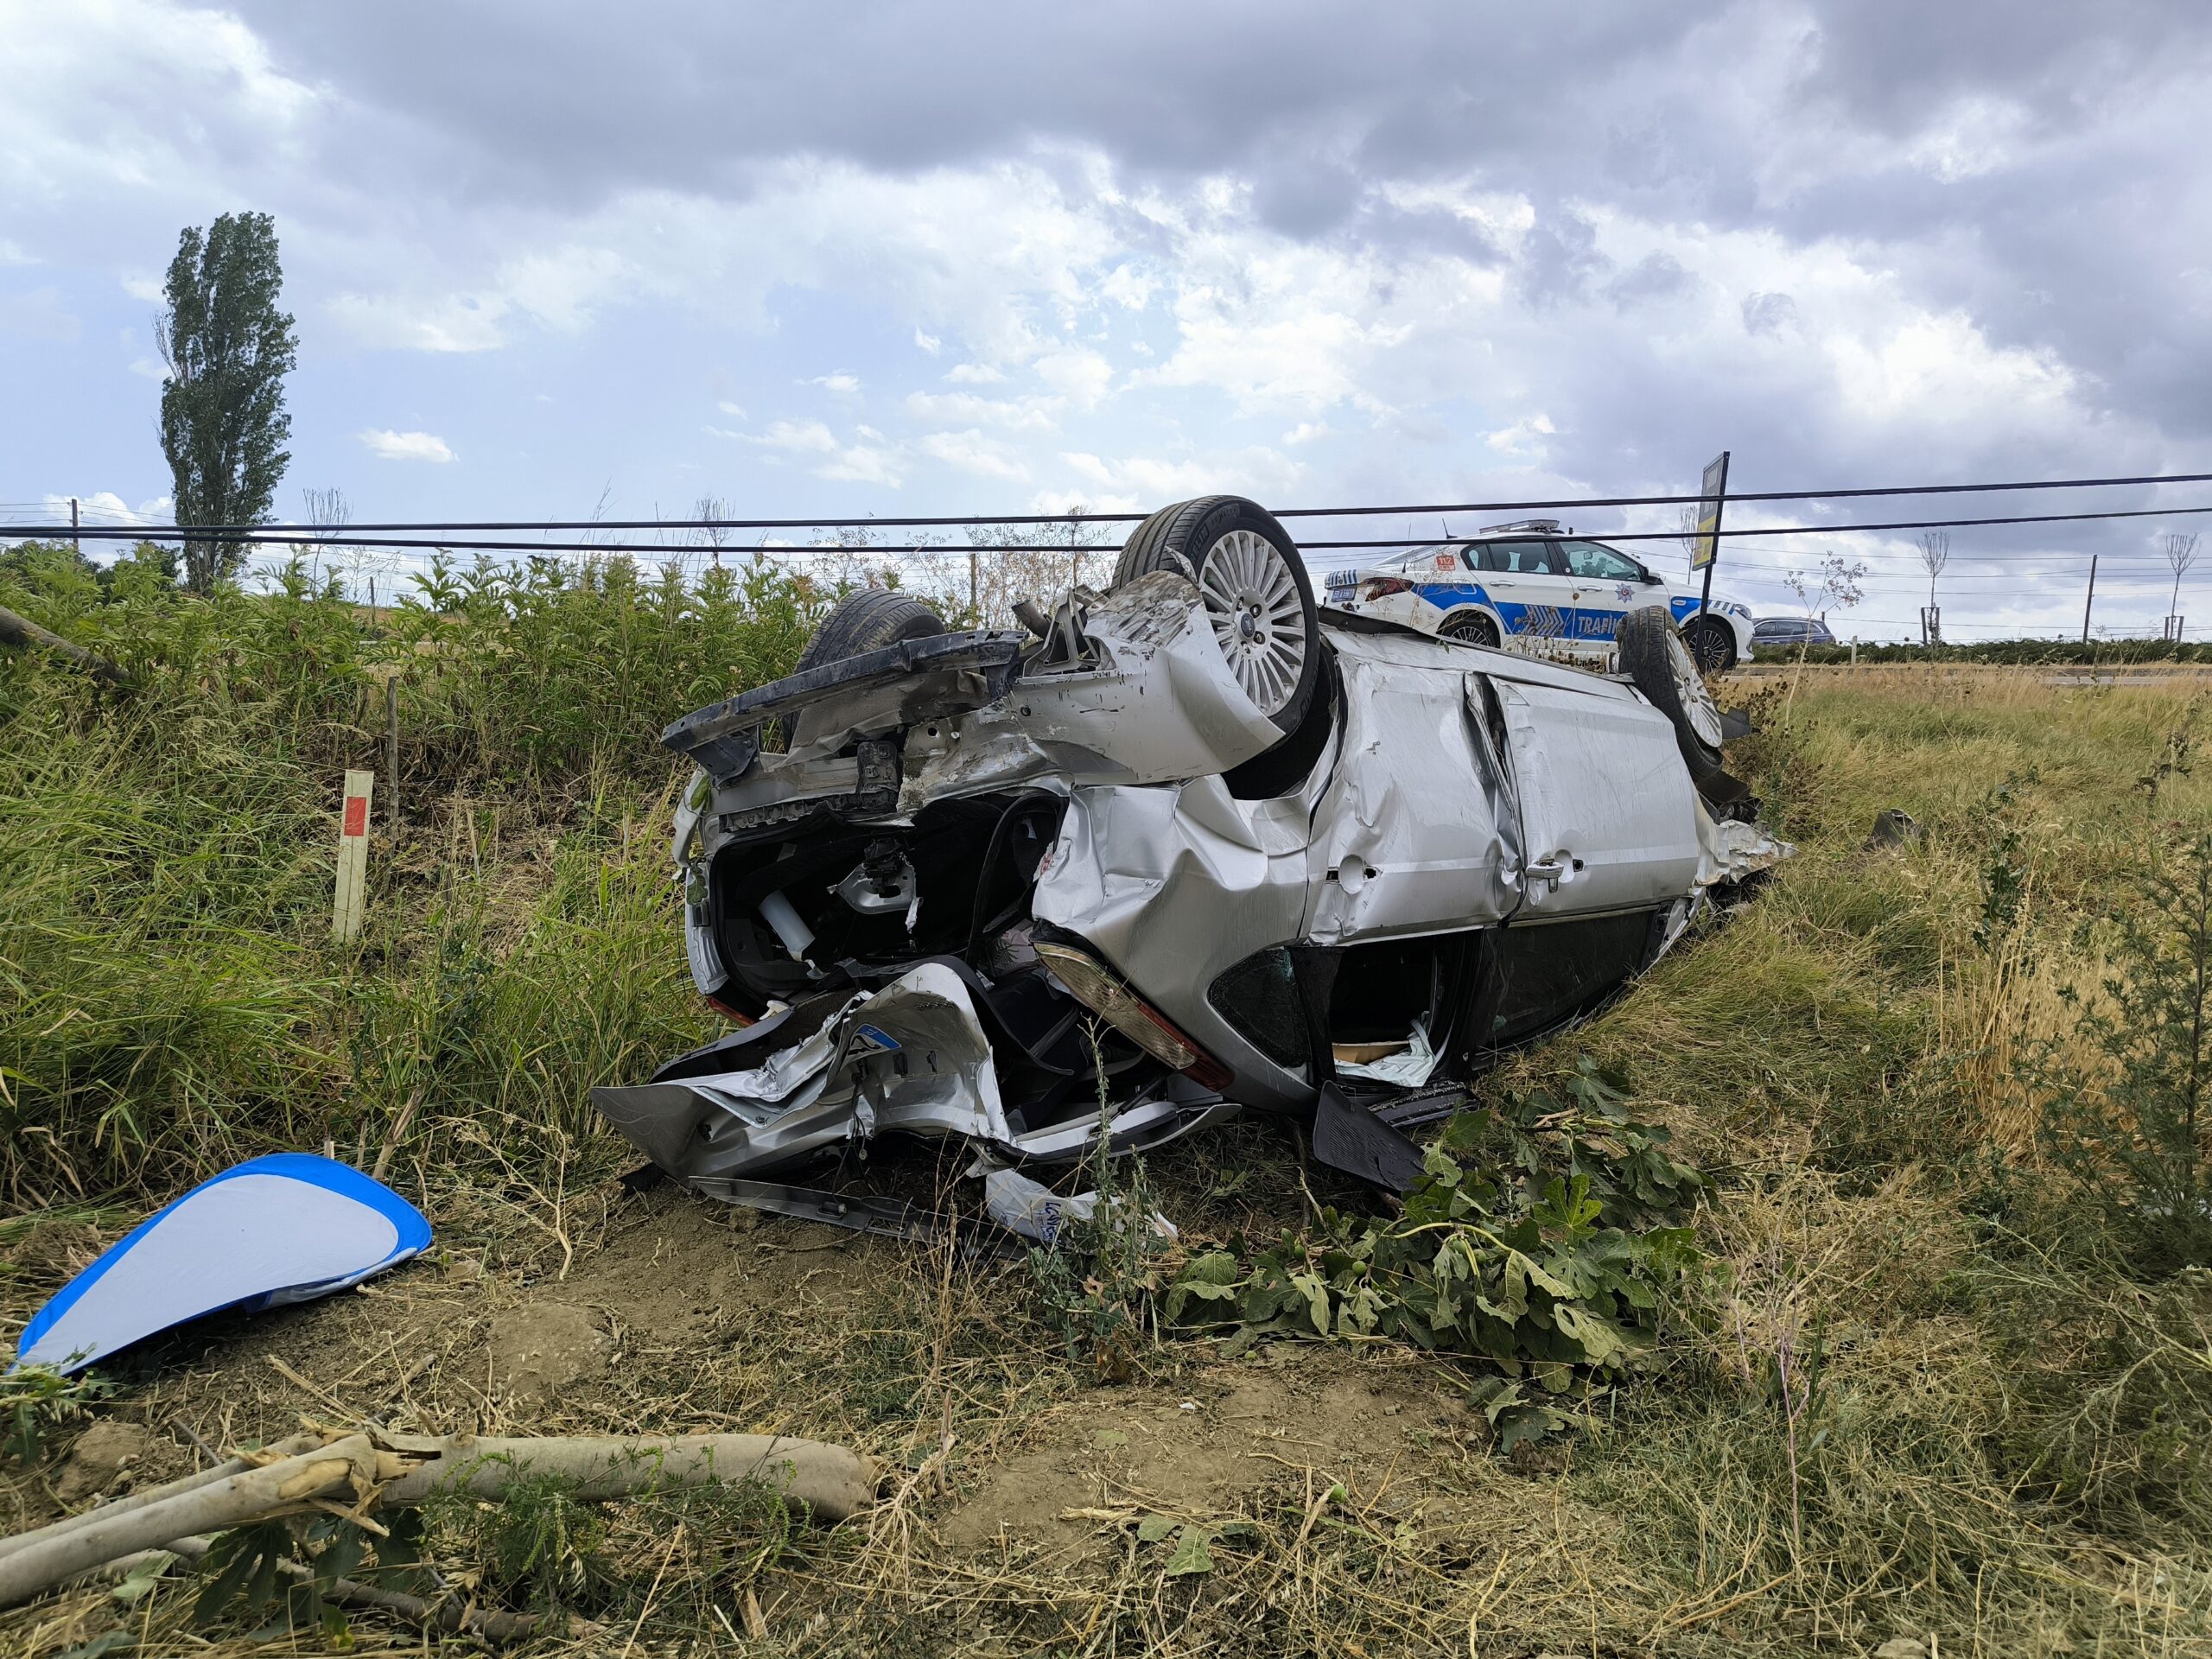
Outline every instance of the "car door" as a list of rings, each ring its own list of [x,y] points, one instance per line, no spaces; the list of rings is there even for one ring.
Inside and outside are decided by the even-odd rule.
[[[1617,550],[1593,541],[1571,540],[1555,544],[1566,567],[1573,610],[1572,637],[1580,643],[1608,644],[1615,639],[1620,621],[1628,610],[1649,603],[1667,604],[1668,596],[1662,586],[1651,582],[1641,565]]]
[[[1573,606],[1565,566],[1554,543],[1542,538],[1503,539],[1483,544],[1483,561],[1487,573],[1484,579],[1497,604],[1501,626],[1508,635],[1533,641],[1565,639],[1571,636]]]
[[[1699,865],[1695,791],[1668,719],[1623,685],[1592,678],[1587,690],[1566,683],[1582,677],[1569,669],[1542,677],[1539,664],[1525,677],[1498,673],[1469,676],[1470,702],[1495,698],[1495,722],[1503,728],[1521,830],[1520,899],[1515,925],[1543,918],[1651,908],[1690,892]]]

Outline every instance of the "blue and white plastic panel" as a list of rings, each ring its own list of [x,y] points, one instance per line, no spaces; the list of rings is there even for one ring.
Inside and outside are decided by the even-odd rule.
[[[76,1371],[149,1336],[224,1309],[250,1311],[315,1299],[345,1289],[418,1254],[431,1243],[431,1227],[416,1208],[390,1189],[350,1166],[312,1154],[280,1154],[252,1160],[202,1183],[149,1217],[80,1273],[33,1317],[18,1339],[17,1363]]]

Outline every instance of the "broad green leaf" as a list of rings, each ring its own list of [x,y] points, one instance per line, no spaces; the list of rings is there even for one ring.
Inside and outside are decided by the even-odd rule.
[[[1210,1529],[1189,1523],[1182,1529],[1177,1544],[1164,1569],[1164,1575],[1169,1577],[1210,1573],[1214,1570],[1214,1563],[1208,1547],[1214,1535]]]

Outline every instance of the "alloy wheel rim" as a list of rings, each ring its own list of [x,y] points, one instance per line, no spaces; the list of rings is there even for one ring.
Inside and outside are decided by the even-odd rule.
[[[1719,712],[1700,671],[1699,656],[1681,634],[1669,631],[1669,658],[1678,702],[1694,734],[1707,746],[1718,749],[1724,735]]]
[[[1221,650],[1241,688],[1263,714],[1273,716],[1287,708],[1301,681],[1308,649],[1303,609],[1294,579],[1281,550],[1257,532],[1237,529],[1220,537],[1205,557],[1197,584]]]

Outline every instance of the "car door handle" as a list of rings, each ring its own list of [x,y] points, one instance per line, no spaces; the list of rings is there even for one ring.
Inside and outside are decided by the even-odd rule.
[[[1523,866],[1522,872],[1524,879],[1547,882],[1555,888],[1564,878],[1567,868],[1563,861],[1554,858],[1531,861]]]

